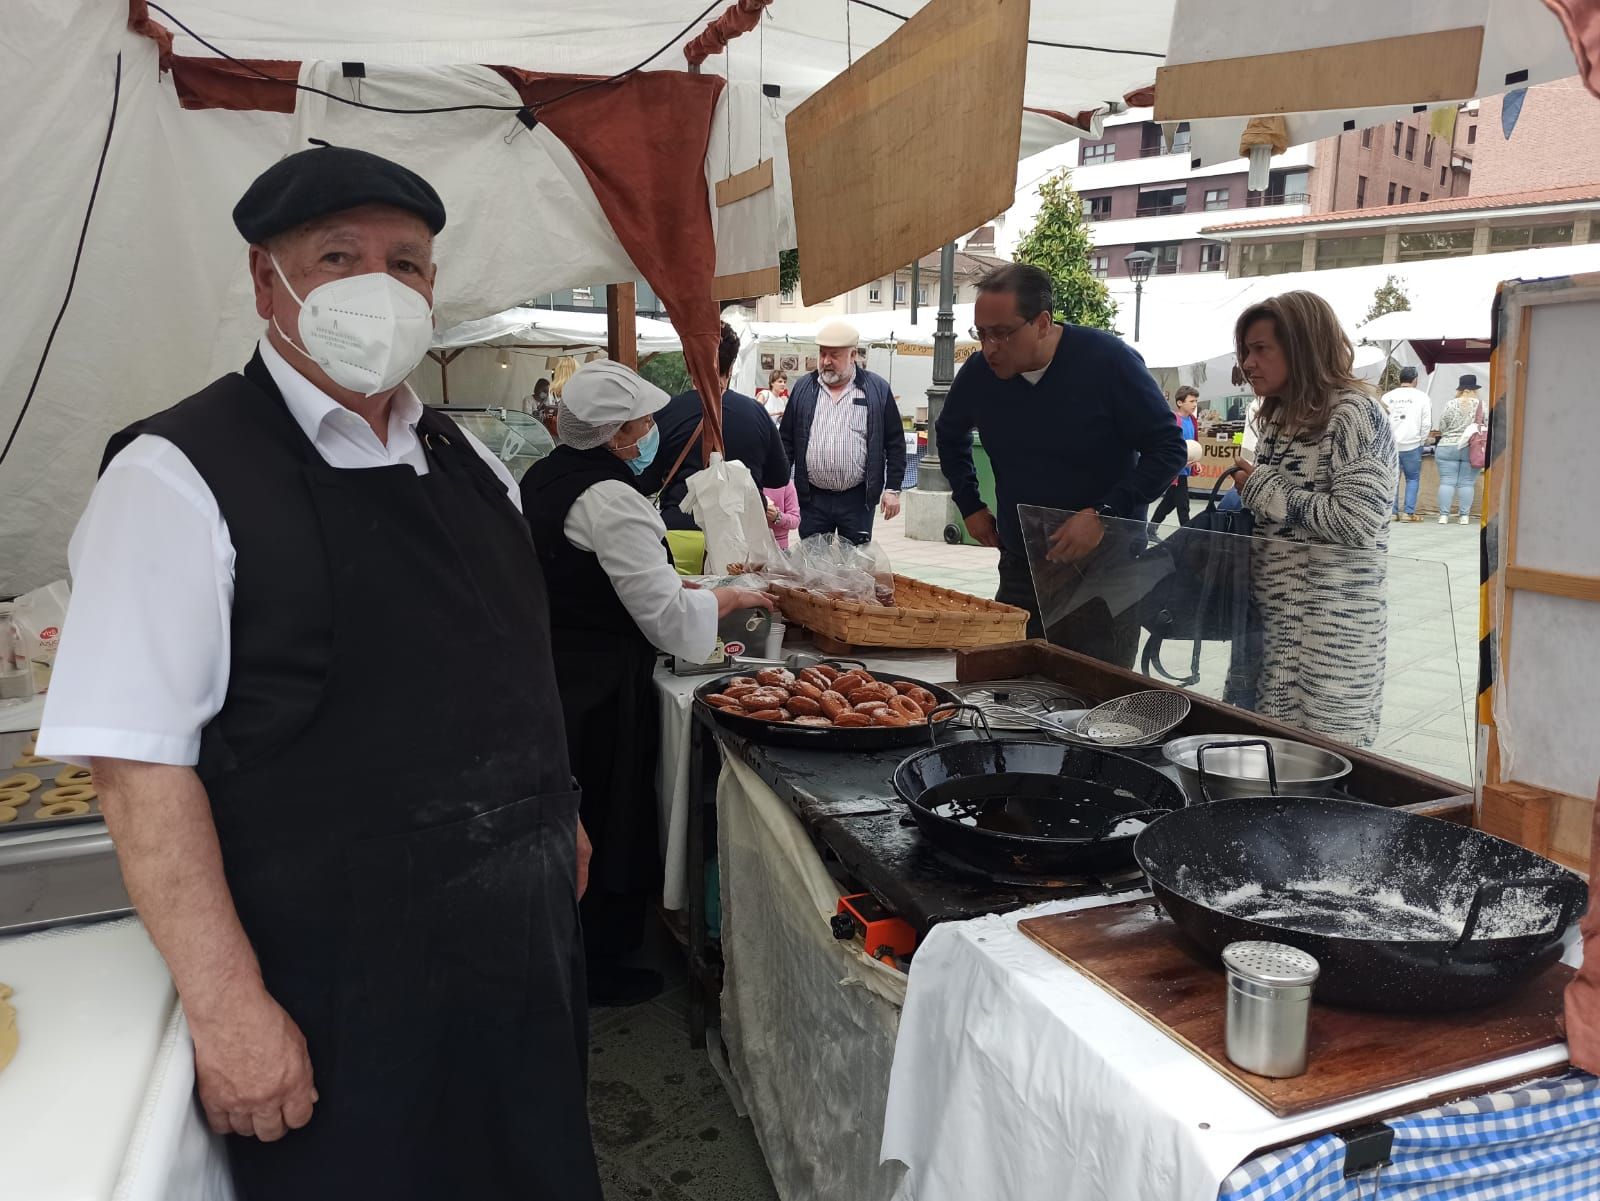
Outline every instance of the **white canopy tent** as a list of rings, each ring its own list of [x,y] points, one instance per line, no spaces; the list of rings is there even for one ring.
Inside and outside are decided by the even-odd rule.
[[[483,0],[399,9],[373,1],[172,0],[147,12],[143,0],[21,0],[9,6],[0,80],[0,157],[16,166],[0,184],[8,220],[0,232],[0,257],[16,304],[0,336],[0,435],[18,434],[0,466],[0,590],[22,590],[62,575],[68,538],[92,482],[107,435],[241,365],[261,329],[229,211],[252,177],[312,136],[389,155],[423,173],[440,192],[451,217],[435,248],[441,268],[435,306],[442,325],[480,319],[537,294],[577,285],[647,278],[598,192],[595,168],[543,119],[528,129],[515,115],[527,103],[510,77],[492,68],[607,75],[649,65],[635,80],[684,75],[683,44],[729,4]],[[792,242],[782,116],[899,26],[899,20],[863,6],[776,0],[760,26],[704,65],[729,80],[713,105],[701,172],[718,262],[753,237],[771,249]],[[1134,0],[1089,20],[1063,0],[1034,3],[1027,101],[1023,154],[1078,132],[1058,116],[1104,111],[1130,88],[1147,84],[1164,51],[1172,0]],[[629,187],[664,150],[646,139],[679,132],[687,117],[674,107],[635,105],[640,154],[603,172],[612,204],[623,203],[664,254],[672,253],[675,220]],[[263,91],[260,67],[232,67],[218,59],[279,60],[278,94],[264,103],[204,100],[180,92],[153,27],[152,20],[174,34],[170,51],[228,84]],[[775,159],[777,217],[763,227],[718,219],[710,185],[767,157]],[[343,63],[362,63],[362,78],[345,77]],[[779,97],[762,96],[762,83],[778,84]],[[71,299],[51,339],[72,278]]]
[[[527,410],[527,402],[539,378],[549,378],[556,360],[564,356],[585,357],[607,349],[608,323],[605,313],[577,313],[527,307],[517,307],[436,332],[432,352],[407,381],[425,402],[463,406],[492,406]],[[640,317],[636,319],[636,346],[640,362],[657,353],[681,351],[681,340],[670,322]]]

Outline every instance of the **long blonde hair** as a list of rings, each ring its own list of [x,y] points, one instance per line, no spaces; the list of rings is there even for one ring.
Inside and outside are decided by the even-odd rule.
[[[1330,305],[1319,295],[1303,290],[1284,293],[1249,307],[1237,320],[1235,332],[1236,350],[1241,366],[1247,357],[1247,331],[1256,321],[1271,320],[1288,368],[1286,395],[1264,397],[1259,416],[1260,426],[1278,425],[1286,434],[1319,433],[1325,429],[1342,393],[1353,391],[1372,396],[1372,389],[1354,372],[1354,349]]]
[[[578,367],[578,363],[576,359],[570,356],[564,356],[558,359],[552,372],[550,388],[551,393],[558,401],[561,397],[566,383],[576,371]]]

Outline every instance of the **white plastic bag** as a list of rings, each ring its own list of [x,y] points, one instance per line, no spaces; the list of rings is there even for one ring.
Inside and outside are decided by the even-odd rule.
[[[70,587],[67,581],[61,580],[34,590],[17,598],[14,603],[14,615],[17,627],[22,639],[23,650],[33,662],[46,666],[52,665],[59,645],[61,627],[65,619],[70,598]]]
[[[754,569],[777,561],[781,554],[767,522],[765,503],[748,468],[738,461],[727,461],[714,452],[710,466],[688,477],[686,494],[680,506],[681,510],[692,517],[706,535],[706,571],[711,574],[725,573],[731,565],[742,565]]]

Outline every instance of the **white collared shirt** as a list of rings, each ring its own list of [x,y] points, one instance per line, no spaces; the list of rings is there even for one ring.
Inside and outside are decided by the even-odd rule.
[[[40,754],[79,763],[97,756],[179,765],[197,762],[202,728],[220,711],[228,687],[235,550],[215,497],[187,457],[166,438],[141,434],[113,459],[97,483],[68,546],[73,589],[37,744]],[[381,441],[364,419],[317,389],[263,337],[258,349],[294,420],[326,463],[341,470],[403,464],[427,475],[428,461],[414,429],[424,407],[407,385],[391,401],[387,442]],[[520,510],[520,491],[506,467],[469,433],[467,441],[497,475]]]
[[[847,491],[862,483],[866,475],[868,410],[864,391],[857,382],[857,374],[853,373],[836,394],[818,376],[816,397],[806,456],[807,475],[811,485],[832,492]]]

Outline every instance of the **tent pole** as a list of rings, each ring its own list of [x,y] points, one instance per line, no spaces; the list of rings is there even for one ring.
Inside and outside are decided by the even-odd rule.
[[[638,369],[636,322],[636,285],[629,283],[608,285],[606,292],[607,320],[607,352],[610,359],[634,370]]]

